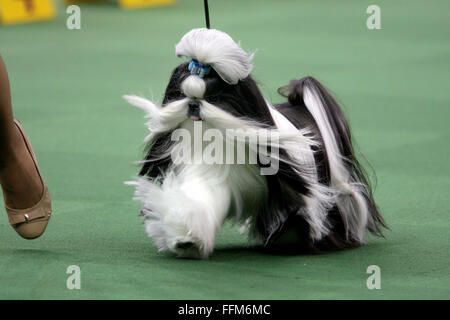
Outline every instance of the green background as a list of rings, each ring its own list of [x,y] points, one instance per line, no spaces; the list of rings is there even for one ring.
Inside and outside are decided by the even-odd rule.
[[[22,240],[10,227],[3,209],[0,221],[0,299],[417,299],[450,299],[449,218],[449,125],[450,1],[316,1],[210,0],[212,26],[227,32],[247,50],[257,50],[253,75],[258,80],[265,95],[273,102],[281,102],[275,90],[292,79],[308,75],[316,76],[335,93],[349,119],[357,145],[376,171],[378,181],[374,196],[392,230],[386,232],[386,239],[372,239],[369,245],[355,250],[313,255],[286,256],[265,254],[248,248],[246,237],[238,233],[237,228],[227,224],[218,238],[215,254],[207,261],[175,259],[170,253],[159,253],[145,233],[138,211],[139,203],[132,201],[133,189],[122,183],[136,175],[137,169],[133,162],[140,159],[146,132],[142,112],[127,105],[120,97],[124,94],[141,94],[160,100],[172,69],[181,61],[174,56],[174,45],[190,28],[204,26],[202,1],[179,0],[175,6],[123,12],[114,2],[82,5],[81,30],[67,30],[65,8],[58,0],[59,16],[53,21],[5,27],[0,25],[0,51],[9,69],[15,114],[22,121],[32,142],[52,195],[54,215],[45,234],[35,241]],[[381,7],[381,30],[366,29],[367,7],[375,3]],[[68,290],[66,269],[70,264],[81,267],[81,290]],[[381,269],[381,290],[367,290],[368,265],[378,265]]]

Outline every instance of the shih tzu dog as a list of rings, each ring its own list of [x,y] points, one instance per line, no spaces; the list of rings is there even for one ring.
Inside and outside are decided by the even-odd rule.
[[[243,224],[251,238],[267,248],[294,248],[312,250],[347,248],[362,245],[367,239],[367,231],[380,236],[385,223],[374,201],[371,188],[363,170],[355,156],[348,124],[336,101],[320,82],[311,77],[294,80],[277,91],[288,100],[280,105],[271,105],[263,96],[251,76],[253,55],[245,51],[226,33],[213,29],[200,28],[189,31],[176,46],[176,55],[190,60],[174,68],[161,107],[139,96],[123,96],[129,103],[145,110],[149,134],[146,138],[147,148],[138,179],[128,183],[136,187],[135,198],[142,202],[141,214],[145,217],[146,231],[154,240],[159,250],[170,250],[180,257],[207,258],[212,253],[216,235],[227,218]]]

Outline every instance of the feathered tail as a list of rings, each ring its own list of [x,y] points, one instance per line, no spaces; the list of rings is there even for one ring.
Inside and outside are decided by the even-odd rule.
[[[350,129],[341,109],[333,97],[319,81],[312,77],[305,77],[299,80],[293,80],[290,84],[279,89],[279,93],[287,97],[291,105],[305,105],[315,122],[321,135],[328,164],[329,185],[337,191],[336,205],[342,217],[346,232],[345,236],[348,240],[363,243],[366,229],[377,235],[381,235],[381,227],[387,227],[374,201],[372,190],[363,168],[355,156],[353,148]]]

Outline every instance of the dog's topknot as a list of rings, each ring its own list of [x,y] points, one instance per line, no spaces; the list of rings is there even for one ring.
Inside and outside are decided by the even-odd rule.
[[[227,34],[221,31],[214,29],[199,28],[192,30],[185,34],[181,40],[176,46],[175,50],[178,57],[184,56],[199,61],[200,63],[210,65],[224,81],[230,84],[237,84],[239,80],[243,80],[249,76],[253,68],[253,53],[248,53],[244,50]]]

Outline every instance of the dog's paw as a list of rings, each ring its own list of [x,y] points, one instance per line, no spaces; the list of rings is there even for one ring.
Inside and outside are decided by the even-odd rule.
[[[195,243],[190,241],[186,241],[188,242],[179,242],[175,244],[175,248],[179,250],[187,250],[193,247],[195,247]]]
[[[180,237],[174,241],[172,248],[171,248],[173,252],[177,254],[177,257],[182,258],[201,259],[206,258],[204,254],[200,248],[200,245],[195,241],[189,237]]]

